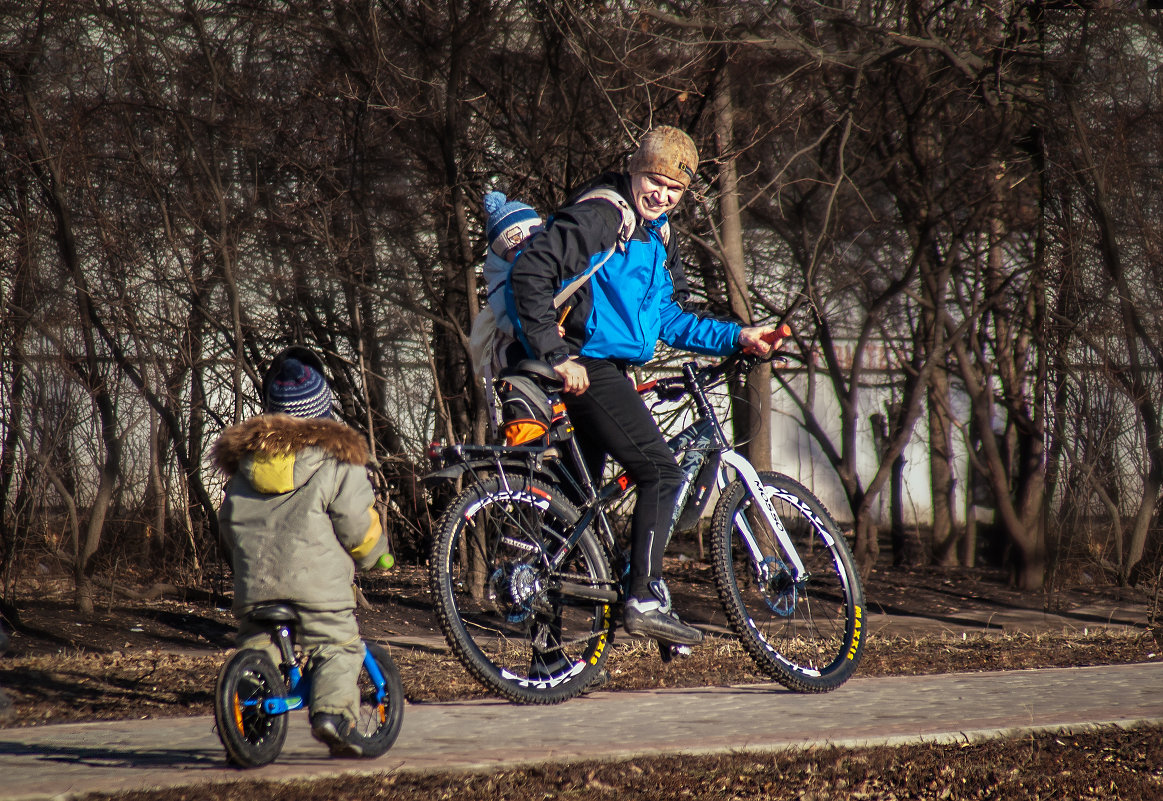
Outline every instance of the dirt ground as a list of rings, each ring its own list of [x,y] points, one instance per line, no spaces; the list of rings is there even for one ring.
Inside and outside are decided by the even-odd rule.
[[[241,798],[256,801],[305,797],[348,798],[507,798],[522,801],[551,797],[701,798],[1163,798],[1163,730],[1155,728],[1030,737],[1018,743],[982,743],[969,746],[922,746],[842,752],[832,749],[768,756],[655,759],[614,764],[558,766],[478,776],[419,779],[399,777],[296,785],[224,787],[125,796],[153,801],[176,801],[180,798]],[[136,581],[106,582],[95,613],[85,618],[72,611],[66,580],[47,576],[26,585],[17,599],[21,624],[0,664],[0,686],[13,698],[15,714],[6,726],[25,726],[68,721],[209,714],[214,675],[229,649],[233,623],[222,578],[196,588],[160,587]],[[1154,661],[1163,657],[1160,630],[1144,624],[1112,630],[1104,626],[1011,633],[909,631],[869,638],[859,675],[892,675]],[[970,611],[1072,611],[1111,601],[1149,615],[1156,600],[1146,594],[1080,582],[1031,596],[1008,588],[1003,571],[988,569],[894,568],[884,565],[865,583],[868,611],[890,613],[904,620],[946,621]],[[363,578],[361,586],[371,608],[359,610],[361,629],[367,639],[391,642],[410,703],[482,697],[483,691],[447,652],[430,608],[424,569],[399,565],[391,572]],[[652,648],[622,639],[607,664],[611,676],[605,690],[714,685],[765,681],[735,643],[725,639],[695,649],[693,657],[663,665]],[[666,570],[677,608],[691,621],[712,622],[719,613],[709,566],[695,557],[669,559]]]

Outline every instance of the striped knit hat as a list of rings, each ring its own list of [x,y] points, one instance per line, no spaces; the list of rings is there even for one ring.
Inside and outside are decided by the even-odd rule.
[[[483,197],[483,206],[488,218],[486,224],[486,235],[490,246],[498,255],[503,256],[509,249],[518,245],[542,226],[542,220],[539,214],[530,206],[519,201],[508,200],[504,194],[498,191],[490,191]]]
[[[294,358],[286,358],[269,384],[266,394],[266,410],[271,413],[282,413],[304,418],[330,418],[332,396],[326,381],[320,372]]]

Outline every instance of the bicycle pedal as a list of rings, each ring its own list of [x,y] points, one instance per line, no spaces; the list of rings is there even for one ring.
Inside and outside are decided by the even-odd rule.
[[[659,648],[660,657],[663,663],[669,663],[675,658],[685,658],[691,656],[692,650],[689,645],[672,643],[660,640],[656,641]]]

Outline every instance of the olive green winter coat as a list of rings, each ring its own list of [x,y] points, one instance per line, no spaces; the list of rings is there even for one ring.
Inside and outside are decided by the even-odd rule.
[[[223,543],[232,556],[235,589],[234,610],[238,614],[261,602],[288,601],[315,610],[355,609],[354,570],[373,566],[386,549],[381,523],[374,507],[374,496],[365,466],[369,450],[360,433],[340,422],[318,418],[298,418],[282,414],[267,414],[224,430],[210,454],[217,467],[231,477],[219,512]]]

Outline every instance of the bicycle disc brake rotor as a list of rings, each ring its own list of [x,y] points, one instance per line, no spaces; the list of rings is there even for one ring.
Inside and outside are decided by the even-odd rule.
[[[532,566],[522,563],[508,563],[498,567],[489,578],[488,597],[498,611],[511,623],[519,623],[529,619],[533,610],[533,601],[542,589],[537,572]]]
[[[768,607],[777,614],[784,617],[790,616],[794,612],[798,599],[798,585],[792,579],[790,572],[785,564],[775,556],[767,556],[760,565],[758,576],[760,590]]]

